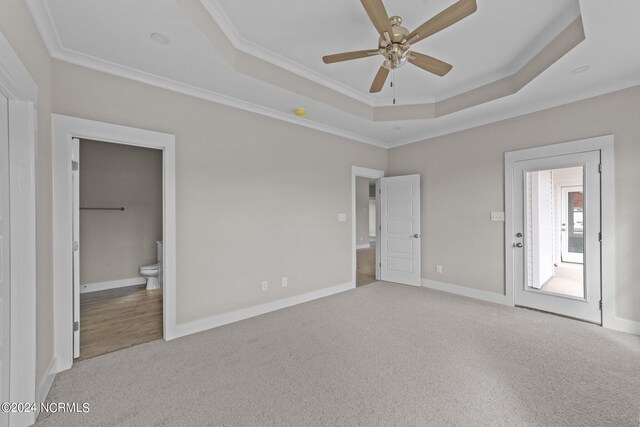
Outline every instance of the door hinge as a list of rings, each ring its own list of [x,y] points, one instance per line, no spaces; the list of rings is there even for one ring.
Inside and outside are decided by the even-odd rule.
[[[72,247],[73,245],[73,251],[78,251],[79,249],[79,245],[78,241],[74,241]]]
[[[381,267],[381,261],[379,264],[379,267]]]
[[[600,300],[599,303],[599,309],[602,310],[603,306],[602,300]]]
[[[601,173],[602,173],[602,166],[601,162],[598,166],[598,172]]]
[[[599,242],[602,242],[602,232],[599,232],[598,235]]]
[[[79,323],[78,321],[74,321],[73,324],[73,332],[75,332],[79,331]]]
[[[381,232],[381,226],[380,224],[379,229]]]
[[[79,165],[78,161],[73,161],[71,162],[72,164],[72,171],[78,171],[79,169]]]
[[[379,189],[379,194],[381,194],[381,189]]]

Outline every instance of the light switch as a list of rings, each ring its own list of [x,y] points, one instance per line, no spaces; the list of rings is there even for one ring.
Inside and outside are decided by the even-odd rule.
[[[491,212],[491,221],[496,222],[504,222],[505,220],[505,213],[503,212]]]
[[[338,216],[338,222],[346,222],[347,220],[347,218],[346,213],[339,213]]]

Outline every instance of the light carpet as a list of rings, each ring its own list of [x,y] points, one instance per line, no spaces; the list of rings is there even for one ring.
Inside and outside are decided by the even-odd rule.
[[[36,426],[383,426],[448,425],[638,426],[640,419],[640,338],[581,322],[538,312],[488,303],[427,289],[381,282],[168,342],[157,341],[80,362],[57,376],[49,396],[49,402],[89,402],[90,412],[82,414],[41,414]]]

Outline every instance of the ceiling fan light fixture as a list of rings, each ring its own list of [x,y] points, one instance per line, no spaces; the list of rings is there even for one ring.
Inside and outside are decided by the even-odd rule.
[[[402,25],[402,18],[398,16],[388,16],[382,0],[360,0],[366,12],[379,35],[377,50],[366,50],[347,52],[325,56],[321,59],[326,64],[364,58],[379,54],[384,57],[384,62],[378,71],[370,88],[369,93],[377,93],[381,91],[390,71],[398,68],[408,62],[426,71],[441,77],[445,75],[451,71],[453,66],[430,56],[413,51],[413,44],[445,29],[476,12],[477,8],[477,0],[460,0],[427,21],[411,32]]]

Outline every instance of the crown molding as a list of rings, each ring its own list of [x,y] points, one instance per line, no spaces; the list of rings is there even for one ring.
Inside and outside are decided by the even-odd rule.
[[[213,91],[204,89],[153,74],[92,56],[63,47],[56,29],[46,1],[38,0],[26,0],[39,32],[51,57],[55,59],[98,71],[190,96],[239,109],[334,135],[383,148],[387,148],[387,144],[381,141],[303,118],[293,117],[286,113]]]
[[[409,138],[393,143],[387,143],[389,149],[426,141],[435,138],[511,119],[577,102],[591,98],[622,90],[640,86],[640,75],[633,75],[631,77],[584,90],[545,100],[519,108],[506,108],[502,113],[486,113],[483,117],[424,133],[419,136]]]
[[[243,52],[263,60],[337,92],[373,107],[377,102],[375,97],[356,90],[342,83],[323,75],[300,64],[290,60],[275,52],[260,46],[242,37],[220,5],[216,0],[200,0],[201,3],[235,48]]]
[[[603,85],[579,91],[516,108],[505,109],[498,113],[489,112],[481,113],[477,117],[394,142],[386,142],[317,122],[292,116],[281,111],[201,88],[98,58],[63,47],[58,34],[46,0],[25,0],[43,41],[52,58],[87,68],[190,96],[239,109],[360,142],[387,149],[424,141],[430,139],[509,119],[616,91],[640,85],[640,76],[633,75],[629,78],[607,83]],[[553,24],[558,27],[565,25],[572,16],[570,10]],[[540,39],[536,42],[544,44],[545,40]],[[398,107],[411,107],[403,104]]]

